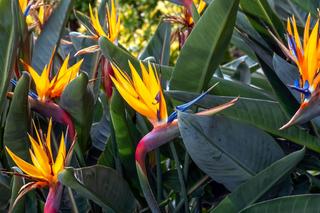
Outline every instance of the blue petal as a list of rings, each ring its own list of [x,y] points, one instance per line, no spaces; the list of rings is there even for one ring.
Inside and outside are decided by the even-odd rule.
[[[296,44],[292,36],[288,35],[288,43],[289,47],[293,52],[295,58],[297,58]]]
[[[308,90],[309,90],[310,85],[309,84],[308,80],[306,80],[304,85],[303,89]]]
[[[311,95],[311,93],[309,89],[310,85],[308,81],[306,80],[303,87],[304,88],[300,87],[299,83],[297,83],[297,80],[295,80],[294,85],[289,85],[289,87],[299,92],[304,94],[305,98],[309,98]]]
[[[177,111],[173,111],[175,112],[171,113],[167,120],[167,123],[170,123],[177,118]]]
[[[24,15],[25,17],[28,16],[31,8],[32,4],[29,4],[24,12]]]
[[[208,90],[197,97],[189,102],[186,103],[178,106],[176,106],[176,110],[168,117],[167,122],[167,123],[171,123],[173,120],[177,118],[177,110],[180,111],[184,112],[185,111],[188,109],[197,102],[199,101],[209,93],[217,84],[215,84],[215,85],[208,89]]]
[[[294,82],[294,86],[298,88],[300,87],[300,83],[299,80],[296,79]]]

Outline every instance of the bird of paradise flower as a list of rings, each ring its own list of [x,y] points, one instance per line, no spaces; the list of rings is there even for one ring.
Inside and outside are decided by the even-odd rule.
[[[37,100],[44,102],[50,101],[61,96],[62,92],[69,83],[71,81],[76,77],[80,70],[81,64],[82,66],[83,58],[78,62],[72,66],[68,68],[68,65],[70,57],[69,55],[66,57],[62,65],[57,73],[54,77],[50,79],[50,76],[52,76],[52,68],[54,55],[53,51],[49,64],[45,66],[40,76],[37,71],[36,71],[29,65],[23,61],[22,62],[34,81],[36,87],[37,95]]]
[[[114,64],[112,64],[115,76],[111,78],[115,86],[123,98],[134,110],[147,118],[153,124],[153,130],[143,137],[139,142],[136,149],[135,156],[137,171],[141,186],[150,208],[156,212],[160,212],[159,208],[147,180],[147,171],[145,165],[145,158],[147,153],[168,142],[179,135],[179,130],[177,124],[177,111],[175,111],[168,117],[166,102],[163,93],[159,77],[155,66],[149,63],[147,68],[141,61],[140,64],[142,79],[135,68],[129,60],[129,65],[131,73],[131,77]],[[237,98],[227,103],[199,113],[198,114],[204,115],[210,115],[216,113],[233,105],[237,100]],[[215,85],[208,90],[193,100],[175,108],[180,111],[185,111],[198,101],[204,97]]]
[[[95,8],[93,9],[90,4],[89,7],[90,17],[90,21],[92,28],[86,26],[87,29],[91,35],[87,36],[88,35],[78,35],[76,36],[83,37],[87,37],[92,39],[97,40],[101,37],[104,37],[111,41],[111,42],[116,43],[120,32],[120,18],[117,13],[116,1],[112,0],[110,2],[110,7],[108,4],[107,7],[106,15],[105,19],[107,24],[106,29],[107,27],[107,31],[105,31],[104,27],[101,25],[97,9]],[[100,50],[98,45],[93,45],[86,48],[84,48],[78,51],[75,55],[75,56],[88,53],[92,53],[96,52]]]
[[[311,21],[311,17],[309,13],[304,29],[303,41],[301,42],[299,33],[297,27],[296,21],[294,16],[290,19],[287,20],[287,37],[288,45],[287,47],[278,40],[277,41],[286,56],[292,60],[298,67],[300,77],[292,85],[288,85],[293,89],[301,93],[301,104],[298,110],[288,123],[284,125],[281,129],[287,128],[295,124],[300,124],[308,121],[319,115],[320,111],[318,109],[319,96],[320,92],[319,88],[320,78],[319,72],[320,64],[320,48],[319,25],[319,18],[312,29],[310,25]]]
[[[32,164],[27,162],[15,154],[10,148],[6,146],[5,148],[7,152],[13,161],[17,166],[23,173],[23,174],[15,172],[12,173],[8,172],[10,174],[16,175],[24,177],[31,181],[26,184],[22,186],[17,197],[12,206],[13,209],[19,200],[28,192],[34,189],[39,188],[49,187],[49,193],[46,201],[45,208],[45,212],[58,212],[62,188],[61,184],[59,183],[58,176],[59,174],[70,160],[70,159],[74,145],[74,141],[72,144],[68,152],[66,151],[66,147],[65,143],[64,134],[61,135],[60,144],[55,159],[52,150],[51,139],[52,125],[52,121],[50,118],[46,137],[42,136],[34,125],[36,136],[35,138],[28,134],[29,139],[31,144],[31,148],[29,150],[30,155]]]

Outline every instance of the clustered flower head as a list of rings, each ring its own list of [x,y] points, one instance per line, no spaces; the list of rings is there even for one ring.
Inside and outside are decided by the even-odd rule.
[[[81,60],[72,66],[68,68],[68,65],[70,56],[68,55],[64,61],[61,67],[57,73],[53,78],[50,78],[52,70],[53,58],[52,56],[50,60],[49,65],[45,66],[40,76],[30,65],[29,65],[22,61],[24,65],[34,81],[36,88],[38,99],[43,102],[49,101],[55,98],[60,97],[62,93],[65,88],[69,83],[71,81],[76,77],[80,69],[83,60]]]
[[[131,77],[126,73],[120,70],[116,65],[112,64],[113,69],[115,77],[111,77],[112,81],[119,92],[126,102],[136,111],[142,115],[146,116],[151,123],[155,126],[167,121],[167,109],[166,104],[162,90],[161,84],[155,67],[148,63],[148,69],[141,61],[140,63],[142,79],[135,68],[129,60],[129,64],[131,72]]]
[[[311,31],[310,24],[310,15],[309,15],[304,29],[303,42],[301,42],[297,27],[295,18],[293,17],[287,21],[287,27],[288,47],[287,54],[296,64],[299,70],[300,75],[300,79],[295,82],[293,88],[303,94],[303,100],[307,103],[312,93],[319,87],[320,77],[319,73],[320,63],[320,49],[319,26],[319,20],[317,20],[312,30]]]

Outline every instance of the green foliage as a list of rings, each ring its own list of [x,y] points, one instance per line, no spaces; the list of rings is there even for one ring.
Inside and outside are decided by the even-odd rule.
[[[239,0],[230,0],[226,1],[222,0],[216,0],[209,5],[206,11],[195,27],[182,49],[176,64],[170,83],[172,89],[183,90],[195,92],[200,92],[207,87],[207,83],[223,57],[224,53],[231,38],[235,21]]]
[[[23,73],[23,74],[18,83],[14,91],[14,95],[12,99],[11,106],[8,113],[4,131],[4,146],[8,147],[12,151],[20,156],[23,156],[23,159],[30,161],[29,152],[29,146],[27,142],[28,137],[27,134],[29,130],[29,116],[28,95],[30,83],[30,77],[28,73]],[[14,164],[9,157],[9,164],[14,167]]]
[[[318,106],[319,101],[310,101],[302,120],[288,129],[279,130],[296,112],[305,97],[291,87],[299,77],[299,68],[285,54],[280,44],[287,46],[286,19],[293,14],[297,18],[298,31],[303,31],[307,14],[311,13],[312,27],[316,21],[319,1],[307,0],[207,0],[203,11],[197,11],[200,1],[120,0],[116,2],[117,14],[121,21],[120,32],[115,42],[97,33],[89,13],[89,3],[97,10],[99,22],[107,35],[112,26],[108,26],[106,14],[111,5],[110,0],[95,1],[55,0],[45,1],[45,7],[33,4],[29,11],[20,11],[18,0],[1,0],[0,8],[0,122],[0,212],[6,212],[13,207],[14,201],[21,195],[21,199],[14,208],[15,212],[46,212],[49,204],[64,212],[266,212],[312,212],[318,210],[320,158]],[[60,137],[64,134],[67,153],[62,154],[64,166],[56,177],[52,177],[53,171],[38,166],[43,163],[49,163],[49,169],[54,162],[38,157],[53,154],[53,161],[59,158]],[[24,167],[11,158],[4,147],[9,148],[18,156],[52,179],[44,181],[45,177],[32,177],[32,169]],[[30,144],[28,133],[39,142],[47,137],[48,122],[51,117],[53,121],[50,150],[46,141],[39,147],[45,151],[39,154]],[[161,85],[157,85],[140,69],[140,61],[148,68],[148,63],[154,66]],[[61,93],[41,99],[37,95],[41,89],[38,85],[53,93],[53,85],[60,86]],[[22,66],[20,59],[29,64],[40,74],[48,75],[48,79],[36,77],[25,72],[26,66]],[[166,101],[168,116],[174,111],[173,121],[168,123],[157,107]],[[75,77],[69,76],[73,69],[57,71],[59,67],[70,67],[83,59],[80,70]],[[119,82],[119,78],[110,67],[110,62],[124,72],[125,81]],[[133,76],[128,61],[135,67],[142,78],[141,83]],[[53,63],[49,73],[42,73],[44,67],[48,65],[52,56]],[[125,88],[122,92],[117,89],[110,76]],[[44,9],[44,23],[40,24],[41,9]],[[61,65],[69,54],[69,64]],[[211,89],[198,100],[199,95],[207,89]],[[39,129],[39,139],[34,129]],[[141,113],[152,115],[145,118]],[[59,187],[64,187],[59,195]],[[318,87],[313,92],[320,92]],[[161,97],[160,89],[164,91]]]
[[[218,116],[208,117],[203,117],[195,115],[191,115],[184,113],[178,114],[178,119],[181,136],[188,152],[195,163],[207,174],[216,181],[223,184],[231,191],[238,187],[242,183],[246,181],[275,161],[279,159],[283,156],[283,152],[273,138],[262,131],[253,127],[234,120]],[[250,135],[246,134],[250,131]],[[209,159],[207,156],[211,156]]]
[[[113,169],[101,166],[95,166],[91,167],[87,167],[79,169],[67,168],[59,175],[59,179],[63,184],[67,185],[77,192],[86,197],[92,200],[107,210],[111,210],[117,212],[132,212],[136,207],[136,202],[134,197],[131,193],[128,185]]]
[[[19,39],[22,33],[21,29],[19,27],[19,21],[21,13],[19,11],[17,1],[4,0],[0,2],[1,20],[0,29],[2,33],[0,40],[2,44],[0,48],[0,70],[1,74],[0,87],[0,113],[2,114],[4,107],[5,97],[8,90],[11,74],[12,76],[16,54],[17,56],[17,51]]]

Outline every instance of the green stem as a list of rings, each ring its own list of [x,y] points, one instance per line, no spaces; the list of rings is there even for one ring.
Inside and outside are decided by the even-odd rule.
[[[165,124],[157,126],[140,140],[137,146],[135,154],[135,158],[136,164],[140,185],[145,196],[145,198],[152,212],[156,213],[160,213],[160,209],[148,181],[145,160],[147,153],[154,150],[159,147],[167,143],[180,135],[179,129],[177,124],[177,120],[175,120],[169,124]],[[199,115],[211,115],[221,111],[235,104],[238,99],[237,97],[229,102],[213,108],[197,113]],[[184,177],[180,169],[181,175],[182,179]],[[185,201],[187,202],[187,198]]]
[[[194,185],[190,188],[187,194],[190,195],[205,183],[210,179],[210,177],[206,175],[207,176],[205,176],[201,179]],[[184,203],[184,200],[181,200],[178,204],[176,208],[176,209],[180,209]]]
[[[174,161],[175,159],[175,164],[178,174],[178,176],[181,188],[181,197],[183,198],[185,206],[185,211],[186,213],[189,212],[188,195],[187,196],[186,186],[185,184],[183,172],[180,166],[181,166],[176,149],[173,143],[170,143],[170,148],[173,155]],[[179,210],[180,209],[176,209],[175,212],[178,212]]]
[[[72,212],[77,213],[79,213],[76,203],[74,196],[72,192],[72,189],[69,187],[67,187],[67,189],[69,197],[71,204]]]
[[[124,176],[123,175],[122,169],[121,162],[119,155],[119,152],[115,136],[115,132],[113,127],[111,124],[111,135],[112,149],[114,154],[115,166],[117,171],[120,176]]]
[[[46,200],[44,208],[44,213],[58,213],[59,211],[60,205],[63,189],[63,185],[60,183],[58,183],[58,184],[49,188],[49,193]]]
[[[162,178],[161,161],[160,151],[158,148],[155,152],[156,156],[156,162],[157,178],[157,201],[160,202],[161,202],[162,198]]]
[[[189,166],[190,161],[190,157],[188,153],[189,152],[185,152],[184,165],[183,167],[184,177],[185,182],[187,182],[188,178]]]
[[[154,196],[151,188],[149,184],[147,176],[147,172],[145,164],[145,158],[148,152],[152,151],[164,144],[179,136],[179,129],[176,122],[170,124],[158,127],[155,128],[141,139],[137,147],[135,155],[137,170],[138,175],[141,187],[144,194],[147,202],[152,212],[157,213],[161,212],[158,204]]]

